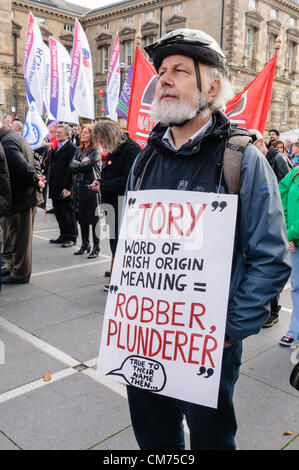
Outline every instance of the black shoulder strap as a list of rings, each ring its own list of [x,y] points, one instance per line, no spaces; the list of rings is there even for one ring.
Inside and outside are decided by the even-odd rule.
[[[132,190],[134,189],[136,184],[137,180],[141,174],[142,171],[145,167],[148,161],[149,161],[155,150],[152,146],[148,144],[144,150],[140,152],[140,153],[137,158],[136,163],[134,167],[132,182]]]

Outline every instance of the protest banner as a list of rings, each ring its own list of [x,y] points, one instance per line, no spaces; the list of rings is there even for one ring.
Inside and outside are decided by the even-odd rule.
[[[71,111],[70,100],[70,85],[71,63],[71,59],[69,53],[63,45],[53,37],[49,37],[50,59],[51,66],[50,69],[50,111],[55,120],[60,121],[78,123],[79,121],[76,110]]]
[[[230,120],[239,126],[248,129],[258,129],[263,135],[270,106],[273,85],[277,60],[277,55],[275,55],[249,85],[226,104],[225,113]]]
[[[275,55],[249,85],[226,104],[225,113],[230,120],[239,126],[248,129],[257,129],[263,134],[269,110],[276,65],[277,55]],[[152,64],[147,60],[138,47],[136,47],[133,74],[130,95],[129,111],[127,121],[127,129],[130,135],[143,149],[147,143],[149,135],[156,123],[150,116],[157,80],[157,74]]]
[[[43,111],[43,92],[44,70],[44,44],[38,24],[31,12],[29,14],[28,23],[25,40],[24,59],[24,79],[27,98],[29,105],[33,102],[35,102],[35,106],[40,115]]]
[[[76,111],[78,115],[93,120],[94,118],[94,93],[93,70],[91,53],[89,44],[85,33],[81,25],[77,19],[75,19],[75,27],[73,43],[73,50],[71,63],[70,86],[70,99],[71,111]]]
[[[156,121],[152,119],[150,114],[153,100],[155,95],[155,91],[158,78],[153,66],[145,57],[137,45],[135,53],[130,99],[127,124],[127,130],[131,138],[141,146],[142,150],[147,143],[148,136],[155,125]]]
[[[129,105],[130,99],[131,88],[133,69],[133,65],[132,65],[129,70],[125,81],[119,98],[118,105],[116,109],[117,114],[121,117],[127,120],[128,116]]]
[[[118,118],[117,111],[116,111],[118,104],[119,100],[120,86],[120,74],[119,51],[119,38],[117,32],[114,43],[110,61],[107,77],[106,96],[106,116],[112,120],[117,122]]]
[[[51,82],[51,60],[50,49],[45,43],[44,46],[44,81],[43,100],[44,106],[49,120],[53,120],[55,119],[50,110],[50,104]]]
[[[97,369],[98,373],[139,388],[194,403],[216,408],[218,396],[231,271],[237,204],[237,196],[209,193],[161,190],[128,192],[106,307]]]
[[[48,128],[47,128],[35,106],[34,100],[30,105],[27,113],[26,118],[23,134],[24,137],[28,142],[32,149],[35,149],[41,146],[43,143],[44,138],[48,135]]]

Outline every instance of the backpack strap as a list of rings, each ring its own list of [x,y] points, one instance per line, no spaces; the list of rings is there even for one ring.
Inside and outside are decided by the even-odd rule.
[[[225,148],[223,158],[223,171],[224,179],[228,189],[229,194],[238,194],[241,186],[240,177],[242,159],[246,146],[252,141],[252,137],[246,129],[238,128],[233,128],[228,138]],[[154,153],[155,149],[150,145],[148,145],[138,156],[134,169],[132,181],[132,189],[133,191],[141,174]]]
[[[137,158],[133,173],[132,184],[132,188],[131,188],[133,191],[137,183],[137,181],[141,174],[143,170],[146,166],[153,154],[155,150],[152,146],[148,144],[144,150],[140,152],[139,156]]]
[[[236,128],[228,139],[224,152],[223,159],[223,169],[224,179],[228,189],[229,194],[238,194],[240,190],[241,186],[240,176],[242,159],[245,149],[249,142],[252,142],[252,138],[246,130],[244,133],[242,128],[240,133]]]

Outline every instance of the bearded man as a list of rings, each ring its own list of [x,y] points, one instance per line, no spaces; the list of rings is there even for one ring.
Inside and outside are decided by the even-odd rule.
[[[238,378],[241,361],[242,340],[250,335],[258,333],[269,314],[269,301],[282,290],[290,274],[290,259],[282,208],[276,177],[263,156],[255,146],[249,143],[243,150],[240,174],[239,208],[237,219],[222,365],[217,409],[190,403],[131,386],[127,388],[130,411],[135,436],[141,449],[169,450],[184,449],[183,417],[185,416],[190,432],[191,449],[206,450],[232,450],[236,448],[235,437],[237,426],[233,403],[234,386]],[[168,34],[146,48],[158,73],[158,82],[151,116],[160,121],[153,130],[148,141],[148,146],[136,159],[130,174],[127,186],[127,190],[178,190],[215,193],[227,193],[228,189],[223,170],[223,157],[232,128],[231,123],[223,113],[226,101],[232,96],[225,56],[215,40],[200,30],[179,29]],[[146,163],[141,164],[146,154]],[[202,393],[198,384],[198,394]]]

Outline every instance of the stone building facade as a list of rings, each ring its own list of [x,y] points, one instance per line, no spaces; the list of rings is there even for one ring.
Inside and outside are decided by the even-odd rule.
[[[120,58],[123,80],[133,60],[136,44],[139,39],[142,48],[166,32],[182,27],[202,29],[214,37],[222,46],[227,56],[232,82],[236,93],[242,90],[262,69],[275,52],[276,39],[281,41],[270,110],[266,128],[278,127],[281,131],[299,126],[299,0],[209,0],[132,0],[122,1],[109,6],[91,10],[60,0],[0,0],[0,112],[10,112],[12,106],[23,120],[27,106],[24,87],[23,70],[24,45],[29,11],[38,19],[44,42],[51,35],[63,43],[71,53],[72,48],[74,19],[78,19],[85,29],[92,52],[94,75],[96,114],[101,116],[101,110],[105,105],[105,91],[107,74],[113,42],[117,31],[120,39]],[[104,90],[104,95],[98,94],[98,90]]]

